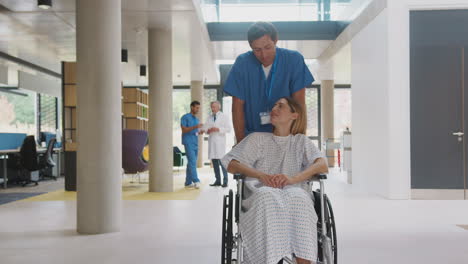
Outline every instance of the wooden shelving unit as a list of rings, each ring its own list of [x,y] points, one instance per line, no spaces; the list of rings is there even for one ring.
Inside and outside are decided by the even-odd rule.
[[[77,137],[76,133],[77,123],[77,99],[76,88],[77,90],[76,67],[76,62],[62,62],[62,83],[63,83],[62,87],[63,123],[62,121],[63,127],[64,157],[65,191],[76,191],[76,179],[77,147]]]
[[[63,125],[65,166],[64,170],[65,174],[65,191],[76,191],[76,173],[78,144],[76,131],[77,129],[77,95],[76,62],[62,62],[62,81],[63,85],[62,89],[63,107]],[[122,128],[148,130],[148,95],[147,91],[137,88],[122,88]]]
[[[63,65],[63,107],[64,125],[63,129],[64,139],[65,144],[64,147],[64,151],[77,151],[76,125],[76,118],[77,120],[76,111],[77,102],[76,97],[76,62],[64,62]]]
[[[147,91],[137,88],[122,88],[123,103],[123,107],[124,127],[128,129],[133,129],[148,130],[148,95]]]

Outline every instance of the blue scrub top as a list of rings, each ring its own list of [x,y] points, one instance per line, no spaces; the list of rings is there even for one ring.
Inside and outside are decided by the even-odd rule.
[[[230,72],[224,85],[224,92],[232,96],[234,96],[244,101],[245,127],[245,135],[255,132],[272,132],[272,124],[261,125],[259,113],[271,111],[274,103],[282,97],[290,97],[294,93],[306,87],[314,81],[313,77],[305,63],[303,57],[299,52],[276,47],[276,52],[275,61],[272,66],[268,79],[265,80],[265,76],[262,65],[251,51],[242,54],[238,56]],[[272,83],[272,75],[274,76]]]
[[[198,135],[197,137],[198,128],[185,133],[182,133],[182,144],[187,145],[194,145],[192,144],[198,145]],[[185,127],[191,127],[199,124],[199,122],[198,118],[190,113],[188,113],[181,117],[181,125]]]

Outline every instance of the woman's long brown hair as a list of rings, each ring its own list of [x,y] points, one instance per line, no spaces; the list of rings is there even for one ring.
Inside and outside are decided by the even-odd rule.
[[[298,113],[298,115],[297,119],[293,120],[292,125],[291,123],[290,133],[294,135],[299,134],[306,134],[307,122],[305,111],[303,108],[297,101],[290,97],[283,97],[278,100],[283,99],[285,99],[287,102],[290,108],[292,113]]]

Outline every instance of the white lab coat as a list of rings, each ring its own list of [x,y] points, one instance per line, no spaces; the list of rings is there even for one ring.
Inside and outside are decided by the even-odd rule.
[[[220,132],[213,132],[208,135],[208,159],[221,159],[226,153],[226,133],[230,133],[231,129],[231,124],[230,119],[227,115],[220,111],[216,112],[216,121],[214,121],[213,114],[210,114],[203,126],[202,129],[206,134],[209,128],[215,127],[219,128]]]

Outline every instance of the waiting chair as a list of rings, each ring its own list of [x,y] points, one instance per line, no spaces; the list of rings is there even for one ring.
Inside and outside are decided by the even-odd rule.
[[[144,162],[149,162],[150,159],[149,154],[149,146],[148,144],[144,146],[142,154],[142,158]]]
[[[143,149],[147,141],[148,135],[147,131],[143,130],[124,129],[122,133],[122,166],[125,174],[137,174],[139,183],[140,183],[140,173],[148,170],[148,163],[142,160],[142,155]]]
[[[181,150],[176,146],[174,146],[173,149],[173,165],[174,167],[178,167],[178,171],[179,169],[179,168],[184,166],[184,161],[183,156],[185,156],[185,153],[181,152]]]

